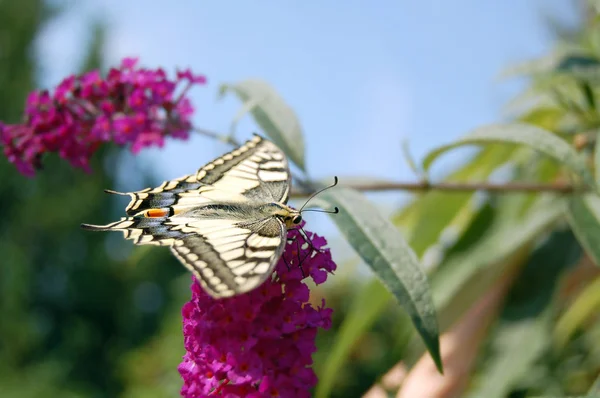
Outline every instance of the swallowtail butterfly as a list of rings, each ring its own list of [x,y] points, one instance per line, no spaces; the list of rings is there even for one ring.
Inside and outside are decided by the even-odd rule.
[[[207,293],[216,298],[228,297],[247,292],[259,286],[270,276],[283,251],[286,241],[287,229],[301,223],[302,219],[300,212],[286,205],[289,197],[291,181],[287,159],[283,152],[272,142],[257,135],[240,147],[212,161],[193,174],[165,182],[157,187],[129,193],[106,192],[130,196],[131,200],[125,210],[128,217],[103,226],[81,224],[84,229],[99,231],[123,231],[125,239],[131,239],[137,245],[150,245],[169,246],[172,252],[195,276]]]

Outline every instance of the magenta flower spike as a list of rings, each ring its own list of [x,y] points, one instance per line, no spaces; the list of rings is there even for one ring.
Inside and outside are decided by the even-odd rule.
[[[288,243],[271,279],[255,290],[239,296],[217,300],[206,294],[195,280],[191,285],[192,299],[182,308],[184,338],[186,353],[178,369],[185,383],[181,390],[181,395],[186,398],[219,397],[310,397],[310,390],[316,385],[317,379],[312,367],[312,354],[316,351],[315,340],[318,328],[326,329],[330,328],[332,310],[325,307],[324,299],[316,308],[309,300],[310,292],[305,282],[310,276],[316,284],[324,283],[328,274],[336,269],[325,239],[312,233],[308,233],[309,243],[297,229],[288,230]]]
[[[135,153],[148,146],[163,146],[165,136],[186,139],[191,128],[190,120],[193,110],[189,100],[185,95],[192,85],[205,84],[206,78],[187,70],[177,72],[176,80],[170,80],[162,69],[153,70],[137,67],[137,59],[125,58],[119,68],[112,68],[104,79],[97,70],[78,76],[70,76],[63,80],[52,93],[45,90],[32,92],[26,101],[24,122],[20,124],[0,124],[0,142],[4,148],[4,153],[23,175],[32,176],[41,168],[42,155],[49,152],[55,152],[75,166],[89,171],[89,159],[102,143],[111,141],[119,145],[130,145],[130,149]]]

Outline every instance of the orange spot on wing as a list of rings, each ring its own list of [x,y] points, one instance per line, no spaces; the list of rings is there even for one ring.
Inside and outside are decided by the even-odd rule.
[[[148,209],[146,213],[146,217],[149,217],[153,218],[158,217],[167,217],[169,212],[168,209]]]

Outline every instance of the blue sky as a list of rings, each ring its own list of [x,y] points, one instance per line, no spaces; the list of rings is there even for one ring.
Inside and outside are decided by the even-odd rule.
[[[254,77],[264,78],[274,86],[298,114],[305,132],[308,168],[311,175],[320,178],[331,176],[371,176],[408,180],[414,177],[400,154],[401,140],[407,138],[417,159],[436,145],[447,142],[482,124],[499,121],[501,107],[516,91],[518,83],[497,82],[496,77],[506,65],[545,54],[554,42],[542,18],[543,13],[559,16],[562,20],[575,21],[575,11],[570,0],[510,0],[485,2],[474,0],[333,1],[219,1],[181,0],[176,2],[97,0],[73,3],[65,14],[46,27],[37,47],[44,66],[41,76],[42,85],[55,85],[63,76],[76,70],[82,56],[82,45],[89,37],[87,30],[92,19],[103,19],[108,23],[109,35],[105,56],[115,65],[123,56],[138,56],[144,65],[173,71],[177,67],[189,67],[208,76],[209,85],[193,91],[197,125],[216,131],[226,131],[240,104],[234,97],[216,102],[218,84]],[[171,142],[162,150],[148,150],[142,161],[153,164],[160,180],[189,173],[228,148],[199,136],[188,142]],[[249,137],[255,126],[248,119],[239,125],[238,138]],[[454,163],[461,159],[450,156],[445,162]]]

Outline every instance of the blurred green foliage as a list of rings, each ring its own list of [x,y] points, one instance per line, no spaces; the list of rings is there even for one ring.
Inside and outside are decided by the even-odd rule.
[[[190,279],[168,252],[159,250],[151,256],[135,259],[129,256],[132,248],[118,236],[100,236],[82,232],[78,225],[83,221],[106,222],[117,217],[123,206],[102,193],[102,188],[114,187],[114,167],[120,151],[104,149],[92,164],[94,172],[89,174],[74,170],[61,160],[50,156],[44,160],[45,170],[33,179],[25,179],[4,157],[0,157],[0,206],[2,213],[0,224],[0,251],[2,258],[0,275],[0,397],[117,397],[128,381],[123,370],[128,353],[149,343],[159,330],[161,320],[165,314],[177,314],[185,298],[174,294],[178,291],[186,291]],[[43,24],[61,10],[50,10],[42,0],[26,0],[18,2],[0,1],[0,42],[2,46],[0,68],[0,120],[14,123],[20,120],[26,95],[36,86],[37,65],[32,54],[34,40]],[[102,29],[96,28],[96,39],[84,64],[85,68],[100,67]],[[179,358],[183,352],[179,320],[175,317],[173,325],[176,339],[169,351]],[[168,371],[178,378],[176,367],[171,366]],[[137,183],[147,183],[141,173]]]
[[[132,246],[117,234],[95,235],[79,230],[80,222],[105,223],[118,217],[125,203],[102,193],[102,189],[114,187],[121,151],[107,148],[94,157],[93,173],[86,174],[53,157],[44,160],[46,170],[27,180],[0,156],[0,252],[3,256],[0,278],[0,397],[155,397],[176,396],[181,384],[176,368],[183,353],[180,308],[189,296],[190,277],[167,250]],[[391,218],[420,259],[429,258],[428,272],[441,331],[447,331],[502,278],[511,273],[517,276],[479,354],[463,396],[507,397],[560,396],[586,394],[600,384],[600,288],[600,269],[593,264],[598,249],[592,244],[599,221],[588,216],[584,225],[567,208],[563,195],[520,193],[503,195],[430,191],[420,194]],[[425,350],[409,319],[378,280],[346,276],[340,263],[340,275],[312,292],[316,303],[323,295],[335,310],[332,329],[319,335],[314,366],[322,382],[315,393],[323,397],[360,396],[398,361],[413,365]],[[562,38],[552,55],[511,68],[505,75],[526,75],[529,87],[508,106],[512,119],[546,129],[575,147],[599,181],[600,155],[598,93],[600,89],[600,16],[586,18],[580,30]],[[18,122],[26,95],[36,84],[36,62],[31,55],[33,42],[42,25],[61,10],[48,8],[42,0],[24,0],[20,2],[0,1],[0,88],[0,120]],[[444,177],[447,182],[485,181],[493,176],[507,182],[552,183],[570,181],[571,174],[558,162],[522,146],[493,143],[482,147],[469,161]],[[97,24],[82,70],[101,66],[102,26]],[[134,189],[152,185],[151,178],[138,169]]]

